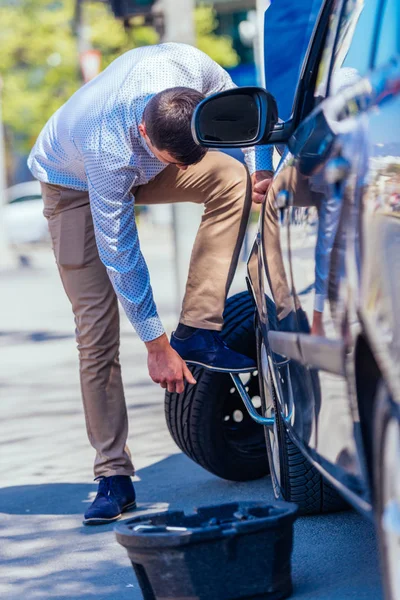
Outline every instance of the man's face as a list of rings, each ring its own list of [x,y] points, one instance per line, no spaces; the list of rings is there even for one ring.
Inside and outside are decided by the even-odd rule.
[[[174,157],[166,151],[157,149],[151,142],[148,136],[146,131],[146,127],[144,123],[140,123],[139,126],[139,131],[141,135],[145,140],[149,148],[156,158],[161,162],[165,164],[173,164],[181,170],[185,171],[189,166],[178,163]]]

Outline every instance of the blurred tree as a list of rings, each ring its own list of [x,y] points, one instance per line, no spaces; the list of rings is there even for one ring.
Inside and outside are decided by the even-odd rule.
[[[3,97],[3,117],[8,133],[8,139],[19,152],[28,152],[45,121],[78,89],[81,82],[76,45],[73,30],[74,0],[22,0],[14,3],[0,4],[0,74],[4,80]],[[135,47],[157,43],[158,35],[154,29],[143,25],[138,17],[134,22],[134,26],[126,32],[121,22],[115,19],[106,3],[84,3],[85,19],[90,26],[91,44],[102,52],[102,69],[119,55]],[[198,46],[223,66],[235,66],[239,60],[228,37],[218,37],[214,33],[217,23],[213,9],[209,6],[200,6],[196,12],[196,24],[198,35]]]
[[[228,36],[219,36],[214,33],[218,26],[218,22],[215,10],[209,5],[201,5],[196,8],[195,15],[195,22],[197,38],[197,47],[201,50],[206,53],[218,63],[225,67],[235,67],[239,62],[239,57],[232,45],[232,39]]]

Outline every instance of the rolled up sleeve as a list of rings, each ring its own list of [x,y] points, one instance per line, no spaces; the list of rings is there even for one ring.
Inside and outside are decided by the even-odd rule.
[[[273,164],[273,146],[262,145],[264,146],[259,146],[243,149],[246,164],[251,175],[255,172],[265,170],[270,171],[274,171]]]

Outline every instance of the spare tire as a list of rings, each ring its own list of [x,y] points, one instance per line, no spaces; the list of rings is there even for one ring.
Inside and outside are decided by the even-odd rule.
[[[172,437],[178,446],[187,456],[207,470],[222,478],[235,481],[243,481],[257,479],[269,473],[268,462],[263,427],[252,420],[248,414],[229,374],[212,372],[198,366],[189,366],[197,382],[196,385],[185,384],[185,391],[181,394],[165,392],[165,412],[167,424]],[[256,338],[254,329],[255,309],[250,293],[246,291],[235,295],[227,300],[224,315],[224,326],[221,335],[229,347],[256,360],[257,356]],[[261,412],[261,403],[257,370],[247,376],[246,386],[256,408]]]

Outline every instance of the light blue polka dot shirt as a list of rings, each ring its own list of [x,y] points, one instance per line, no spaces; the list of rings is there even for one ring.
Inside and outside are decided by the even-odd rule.
[[[32,173],[38,180],[78,190],[88,190],[99,255],[106,268],[115,291],[130,321],[143,341],[150,341],[163,334],[164,329],[158,315],[153,297],[148,270],[140,248],[134,213],[134,198],[131,193],[131,188],[148,182],[167,166],[156,159],[142,139],[138,130],[146,104],[153,95],[167,88],[182,86],[193,88],[207,95],[234,87],[230,76],[204,53],[191,46],[177,43],[167,43],[132,50],[121,56],[93,80],[81,88],[55,113],[42,130],[29,156],[28,165]],[[246,150],[245,156],[250,172],[262,169],[272,170],[272,150],[268,147]]]

